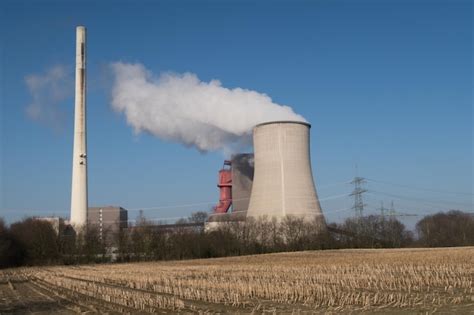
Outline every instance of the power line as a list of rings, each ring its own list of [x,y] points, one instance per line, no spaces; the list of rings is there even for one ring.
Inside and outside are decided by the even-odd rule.
[[[383,221],[385,218],[385,210],[383,201],[381,201],[381,206],[379,210],[380,210],[380,214],[382,218]]]
[[[443,190],[439,190],[435,189],[418,187],[407,185],[400,184],[383,181],[367,178],[368,181],[384,184],[401,187],[410,189],[426,191],[440,193],[452,194],[465,195],[474,196],[474,193],[460,192],[449,191]]]
[[[436,213],[428,213],[430,212],[418,213],[400,212],[398,212],[398,211],[394,213],[393,216],[400,217],[411,217],[430,216],[438,214]],[[462,213],[467,214],[474,214],[474,211],[462,211]],[[391,215],[393,214],[389,214],[387,215]]]
[[[346,181],[329,184],[323,185],[315,185],[318,187],[316,187],[317,189],[329,187],[338,186],[344,184],[348,184],[352,181],[350,180],[346,180]]]
[[[435,212],[419,212],[419,209],[416,209],[403,207],[400,209],[395,210],[395,208],[392,200],[391,207],[387,209],[387,208],[384,207],[384,216],[399,217],[413,217],[430,216],[435,215],[438,213],[446,213],[446,211],[442,209],[440,210],[435,210]],[[474,211],[459,210],[463,213],[466,214],[474,214]],[[379,208],[373,204],[369,203],[369,205],[373,207],[376,210],[381,211],[381,208]],[[383,202],[382,205],[383,207]],[[388,213],[387,212],[388,209]]]
[[[215,199],[214,201],[204,202],[190,203],[174,205],[163,205],[152,207],[127,208],[123,208],[128,211],[159,211],[171,209],[184,208],[203,205],[212,205],[216,203]],[[33,212],[56,213],[68,213],[68,210],[55,211],[40,209],[2,209],[1,212]],[[333,195],[322,198],[318,198],[318,201],[322,201],[340,198],[347,197],[347,194],[340,194],[338,195]],[[103,212],[110,211],[115,211],[115,209],[108,209],[104,206]],[[240,198],[238,199],[233,199],[233,201],[247,200],[251,198]],[[304,199],[308,197],[295,197],[293,198]]]
[[[391,206],[389,212],[390,215],[394,215],[396,212],[395,213],[394,203],[392,199],[391,204]]]
[[[398,216],[420,216],[433,215],[439,213],[446,213],[446,209],[431,209],[434,211],[428,212],[426,211],[420,212],[421,209],[416,209],[416,208],[401,206],[403,207],[397,207],[396,211],[394,207],[388,208],[384,208],[385,210],[385,216],[391,216],[389,215]],[[372,207],[377,210],[381,210],[374,204],[370,203],[368,205]],[[473,211],[459,210],[465,213],[474,213]],[[387,214],[387,210],[389,211]]]
[[[162,217],[148,218],[144,218],[146,222],[147,221],[165,221],[174,220],[185,219],[189,219],[189,216],[180,216],[178,217]],[[106,223],[133,222],[138,222],[142,219],[130,219],[126,220],[113,220],[101,221],[102,223]],[[330,214],[340,212],[348,211],[352,209],[352,207],[348,207],[350,208],[344,208],[335,210],[327,211],[322,211],[325,213],[316,215],[314,216],[321,215]],[[233,213],[216,213],[211,215],[215,216],[231,215]],[[312,214],[310,213],[299,213],[302,214]],[[98,223],[101,220],[97,220]],[[95,221],[94,222],[90,222],[90,223],[94,223]]]
[[[355,210],[355,216],[359,218],[363,216],[364,207],[365,205],[363,201],[362,194],[368,191],[361,186],[366,182],[364,178],[356,176],[350,183],[354,185],[354,189],[350,195],[348,196],[353,196],[354,198],[354,204],[352,208]]]
[[[397,198],[398,202],[396,203],[402,203],[402,208],[405,209],[409,209],[410,211],[414,211],[416,212],[422,210],[423,207],[426,211],[426,207],[435,212],[441,212],[446,211],[446,207],[440,207],[439,205],[435,206],[421,202],[413,201]],[[366,199],[367,197],[372,201],[379,201],[380,199],[379,200],[380,195],[368,192]],[[373,207],[374,209],[378,207],[378,205],[372,204],[370,201],[367,205]],[[412,202],[416,203],[417,205],[413,206]],[[416,206],[419,204],[423,205],[421,206]],[[406,204],[404,203],[407,202]]]
[[[399,199],[406,200],[410,200],[428,203],[430,203],[436,206],[440,206],[435,204],[432,202],[442,203],[450,205],[456,204],[464,206],[472,206],[472,204],[470,205],[463,203],[453,201],[439,200],[430,200],[408,196],[399,195],[390,193],[382,192],[384,191],[371,190],[370,193],[380,194],[383,195]]]

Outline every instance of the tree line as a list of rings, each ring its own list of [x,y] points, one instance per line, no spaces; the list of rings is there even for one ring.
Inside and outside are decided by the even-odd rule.
[[[220,257],[290,251],[356,248],[444,247],[449,246],[474,246],[474,216],[460,211],[448,211],[426,216],[417,223],[415,233],[408,231],[404,225],[394,217],[385,217],[372,215],[359,218],[349,218],[340,224],[332,223],[322,228],[320,221],[309,222],[301,219],[289,216],[280,221],[265,218],[231,222],[221,222],[215,227],[205,231],[200,226],[208,218],[205,212],[194,213],[186,220],[180,220],[180,227],[168,228],[154,224],[142,216],[134,226],[115,233],[108,231],[100,231],[95,225],[89,225],[82,231],[73,232],[64,224],[59,224],[59,230],[55,230],[51,223],[33,218],[26,218],[9,226],[0,218],[0,268],[28,265],[76,264],[117,261],[122,262],[168,260]]]

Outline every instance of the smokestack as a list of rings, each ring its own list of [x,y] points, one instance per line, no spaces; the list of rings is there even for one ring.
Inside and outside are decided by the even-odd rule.
[[[290,121],[278,121],[260,124],[255,127],[253,132],[255,173],[247,216],[256,218],[264,216],[275,217],[280,220],[289,215],[306,220],[319,220],[324,228],[324,220],[313,180],[310,158],[309,139],[310,124],[304,122]]]
[[[85,98],[86,88],[86,73],[85,69],[86,63],[86,30],[84,26],[78,26],[76,29],[76,57],[75,110],[74,133],[73,164],[72,177],[71,208],[71,212],[70,221],[72,225],[77,227],[84,226],[87,221],[88,198],[87,183],[87,154],[86,131],[86,102]]]

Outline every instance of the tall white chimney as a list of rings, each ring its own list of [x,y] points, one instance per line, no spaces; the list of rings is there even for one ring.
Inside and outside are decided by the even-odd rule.
[[[75,98],[74,144],[73,153],[72,187],[71,198],[71,209],[70,222],[73,226],[80,227],[85,225],[87,221],[88,198],[87,173],[87,152],[86,129],[86,102],[85,98],[86,88],[86,30],[84,26],[78,26],[76,29],[76,67],[75,71],[76,75]]]

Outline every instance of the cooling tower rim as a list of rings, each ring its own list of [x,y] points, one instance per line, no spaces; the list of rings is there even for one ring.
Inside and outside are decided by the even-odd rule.
[[[311,124],[307,122],[299,121],[269,121],[271,122],[266,122],[258,124],[253,128],[257,128],[265,125],[276,124],[282,124],[286,123],[291,124],[299,124],[307,126],[309,128],[311,128]]]

